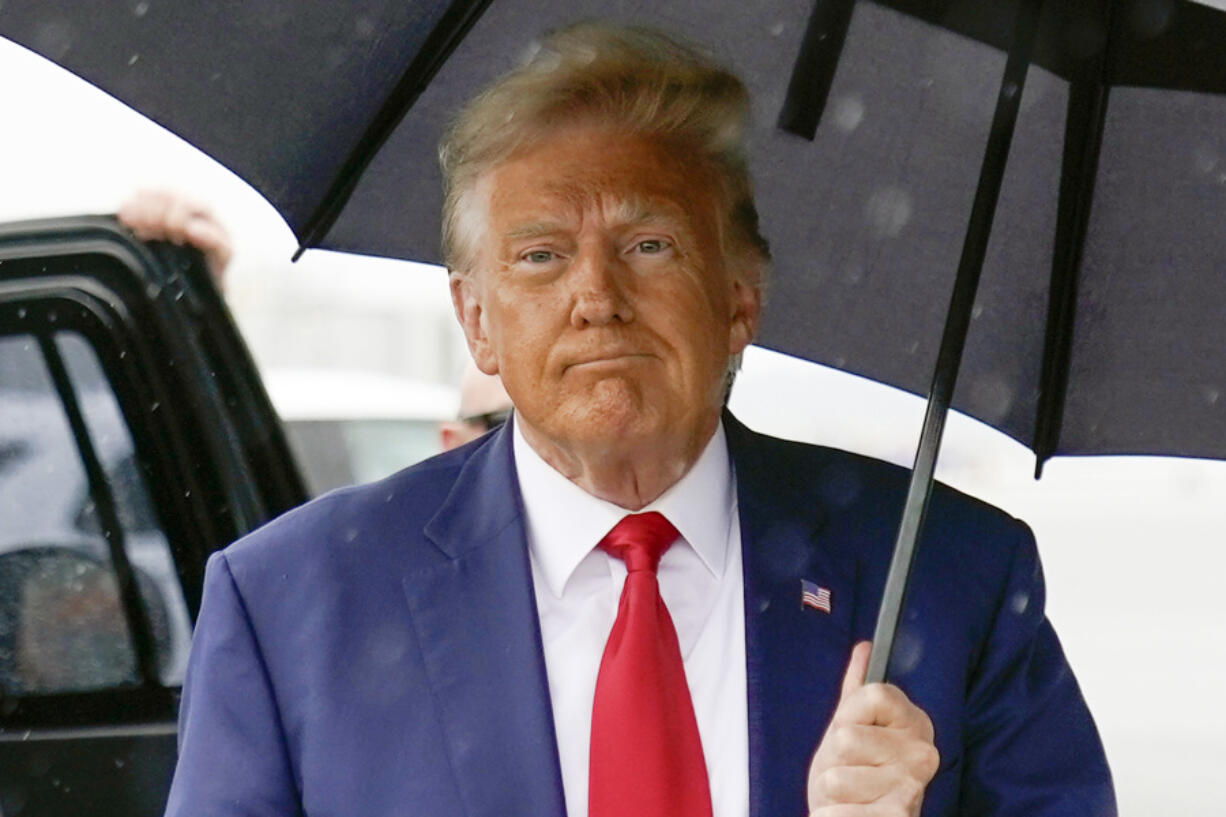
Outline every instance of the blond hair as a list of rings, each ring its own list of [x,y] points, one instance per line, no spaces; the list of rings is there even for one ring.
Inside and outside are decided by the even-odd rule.
[[[588,22],[548,34],[530,59],[479,94],[461,111],[439,146],[445,193],[442,244],[445,265],[453,272],[467,272],[473,263],[479,231],[470,197],[481,175],[518,151],[537,143],[559,126],[578,122],[623,129],[635,134],[666,138],[692,149],[697,166],[710,170],[720,202],[722,249],[727,264],[745,281],[759,287],[769,262],[769,246],[760,233],[743,144],[749,104],[746,88],[736,76],[693,49],[655,30]]]

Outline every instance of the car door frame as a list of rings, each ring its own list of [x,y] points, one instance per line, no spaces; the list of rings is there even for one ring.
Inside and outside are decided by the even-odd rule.
[[[0,334],[33,335],[47,354],[55,355],[51,338],[64,331],[78,332],[92,345],[131,432],[136,458],[167,540],[192,623],[198,612],[207,555],[308,497],[281,426],[246,347],[198,252],[166,244],[143,245],[109,217],[79,217],[0,225]],[[53,751],[85,752],[107,743],[153,740],[172,757],[179,689],[160,685],[145,660],[138,686],[86,692],[0,698],[0,744],[34,741]],[[121,541],[113,505],[90,449],[62,376],[52,361],[49,365],[84,459],[105,537]],[[128,575],[124,607],[134,637],[147,626],[122,553],[111,547],[121,590]]]

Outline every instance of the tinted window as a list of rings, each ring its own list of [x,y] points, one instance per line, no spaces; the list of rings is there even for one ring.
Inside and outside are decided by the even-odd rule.
[[[147,618],[160,682],[174,684],[181,678],[189,635],[185,605],[167,543],[156,517],[127,427],[94,352],[80,334],[59,331],[50,342],[27,335],[0,337],[0,681],[10,693],[39,694],[108,688],[139,683],[130,612],[125,611],[110,541],[121,541]],[[112,538],[99,512],[99,489],[113,508],[120,527]],[[103,475],[103,486],[91,486],[81,446],[91,449]],[[84,439],[74,433],[69,404],[79,411]],[[57,386],[51,358],[59,358],[66,379]]]

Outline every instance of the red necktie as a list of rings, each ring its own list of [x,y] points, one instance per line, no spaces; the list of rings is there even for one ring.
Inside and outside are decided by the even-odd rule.
[[[589,768],[589,817],[710,817],[712,810],[705,762],[674,625],[659,592],[656,571],[661,555],[680,534],[659,512],[625,516],[600,542],[599,547],[625,562],[628,572],[620,600],[618,612],[601,661],[594,698]]]

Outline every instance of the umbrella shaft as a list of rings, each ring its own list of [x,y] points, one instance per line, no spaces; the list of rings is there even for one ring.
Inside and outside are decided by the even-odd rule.
[[[1012,44],[1002,79],[979,180],[929,394],[929,400],[874,635],[866,681],[870,683],[885,681],[905,594],[906,587],[931,492],[936,461],[944,427],[957,378],[1013,134],[1044,0],[1021,0]]]

